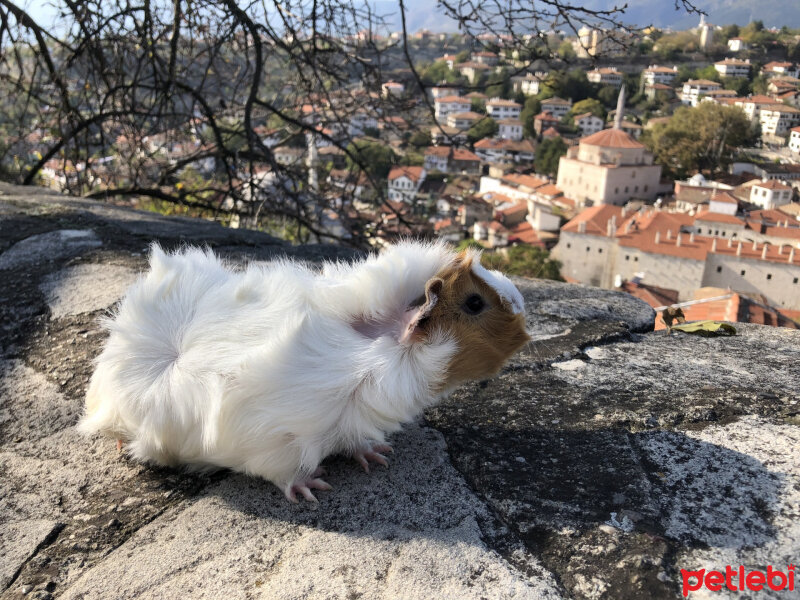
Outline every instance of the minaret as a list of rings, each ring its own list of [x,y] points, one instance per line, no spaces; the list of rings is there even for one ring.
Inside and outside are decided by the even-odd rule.
[[[315,193],[319,191],[318,178],[318,153],[316,143],[316,134],[307,132],[306,137],[308,152],[306,162],[308,169],[308,185],[310,190]]]
[[[623,84],[620,89],[615,116],[614,129],[621,130],[624,112],[625,100],[625,85]]]

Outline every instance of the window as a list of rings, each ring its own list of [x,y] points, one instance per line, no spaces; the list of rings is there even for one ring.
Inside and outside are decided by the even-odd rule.
[[[634,262],[638,262],[638,256],[637,256],[635,257],[634,258]]]
[[[600,247],[598,250],[598,253],[602,253],[603,251],[602,247],[601,249]]]
[[[586,248],[587,253],[588,252],[590,251],[590,247],[588,245]]]
[[[796,277],[794,278],[793,279],[793,284],[797,284],[798,282],[798,278]]]
[[[648,190],[648,185],[644,185],[643,190],[645,192],[649,191]]]
[[[746,271],[745,270],[741,270],[741,271],[740,275],[743,276],[745,276]]]
[[[617,187],[615,187],[615,194],[618,194],[619,192],[619,188]]]
[[[630,257],[630,255],[626,255],[625,258],[626,261],[629,261]]]
[[[568,249],[571,248],[571,243],[567,243],[566,246]]]
[[[723,272],[722,271],[722,266],[717,266],[716,268],[716,272],[719,273]]]
[[[628,186],[625,186],[624,190],[626,194],[627,192],[628,194],[629,189]]]
[[[638,185],[634,187],[634,192],[638,192]]]
[[[772,274],[767,274],[766,278],[767,280],[771,280],[772,278]]]

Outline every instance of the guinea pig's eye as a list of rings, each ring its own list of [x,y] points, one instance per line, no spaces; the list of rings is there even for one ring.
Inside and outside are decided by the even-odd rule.
[[[484,299],[480,295],[476,294],[471,294],[466,300],[462,306],[462,310],[468,314],[472,315],[476,315],[480,313],[484,309],[486,305]]]

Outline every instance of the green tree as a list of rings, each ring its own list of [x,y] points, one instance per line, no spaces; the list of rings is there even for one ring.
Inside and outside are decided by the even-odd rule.
[[[528,138],[532,138],[535,137],[536,133],[533,127],[533,118],[541,112],[541,103],[539,99],[535,97],[530,97],[525,102],[520,117],[523,127],[523,135]]]
[[[489,117],[478,120],[467,132],[468,141],[473,144],[478,141],[487,137],[490,137],[496,134],[498,130],[498,126],[495,120]]]
[[[471,99],[471,111],[482,114],[486,114],[485,100],[476,97]]]
[[[556,137],[543,140],[537,149],[534,164],[536,172],[554,176],[557,172],[560,158],[566,154],[567,150],[567,146],[561,137]]]
[[[549,252],[539,247],[523,244],[504,249],[499,252],[484,252],[481,261],[487,268],[497,269],[507,274],[528,277],[563,281],[560,275],[561,263],[551,258]],[[469,239],[461,243],[471,247]]]
[[[609,85],[605,85],[598,91],[596,96],[598,100],[602,102],[604,106],[611,107],[615,107],[617,103],[617,99],[619,94],[619,90],[614,87]]]
[[[429,130],[424,129],[422,130],[418,130],[413,133],[409,139],[409,144],[418,148],[426,147],[431,145],[432,141],[431,135]]]
[[[577,58],[577,56],[575,52],[571,42],[565,39],[558,48],[557,53],[559,57],[563,59],[568,61]]]
[[[367,172],[377,179],[385,179],[388,175],[393,165],[397,163],[397,157],[391,148],[379,142],[370,142],[358,141],[348,145],[348,152],[358,158],[360,163],[364,165]],[[354,171],[359,169],[358,165],[349,154],[346,160],[347,168]]]
[[[713,176],[731,162],[734,154],[739,147],[751,145],[754,141],[754,131],[747,116],[739,107],[718,105],[716,103],[704,102],[695,107],[682,107],[676,110],[669,122],[657,124],[643,135],[642,142],[652,151],[657,162],[675,176],[684,177],[695,172],[707,170]]]
[[[575,103],[574,103],[569,113],[574,116],[588,112],[593,114],[604,120],[606,117],[606,112],[601,102],[593,98],[588,98]]]
[[[443,60],[439,60],[422,69],[420,75],[424,83],[430,85],[434,85],[443,81],[448,83],[452,83],[458,79],[458,75],[448,67],[447,63]]]
[[[721,77],[719,73],[713,65],[709,65],[707,66],[696,70],[695,75],[695,79],[702,79],[714,81],[719,82],[721,81]]]
[[[749,95],[751,92],[751,85],[749,79],[742,77],[724,77],[722,80],[723,88],[727,90],[732,90],[736,91],[737,95],[741,97]]]

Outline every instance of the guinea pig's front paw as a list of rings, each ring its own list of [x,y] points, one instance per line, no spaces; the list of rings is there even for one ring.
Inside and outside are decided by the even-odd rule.
[[[359,450],[353,453],[352,457],[362,466],[366,473],[369,473],[369,462],[378,463],[388,468],[389,465],[386,456],[380,453],[393,453],[392,447],[387,444],[379,444],[367,443]]]
[[[292,503],[299,503],[298,499],[296,495],[299,492],[307,501],[314,502],[318,502],[317,498],[312,494],[311,489],[327,491],[332,489],[332,486],[317,476],[323,474],[322,469],[317,469],[310,477],[304,478],[299,478],[284,488],[285,497]]]

